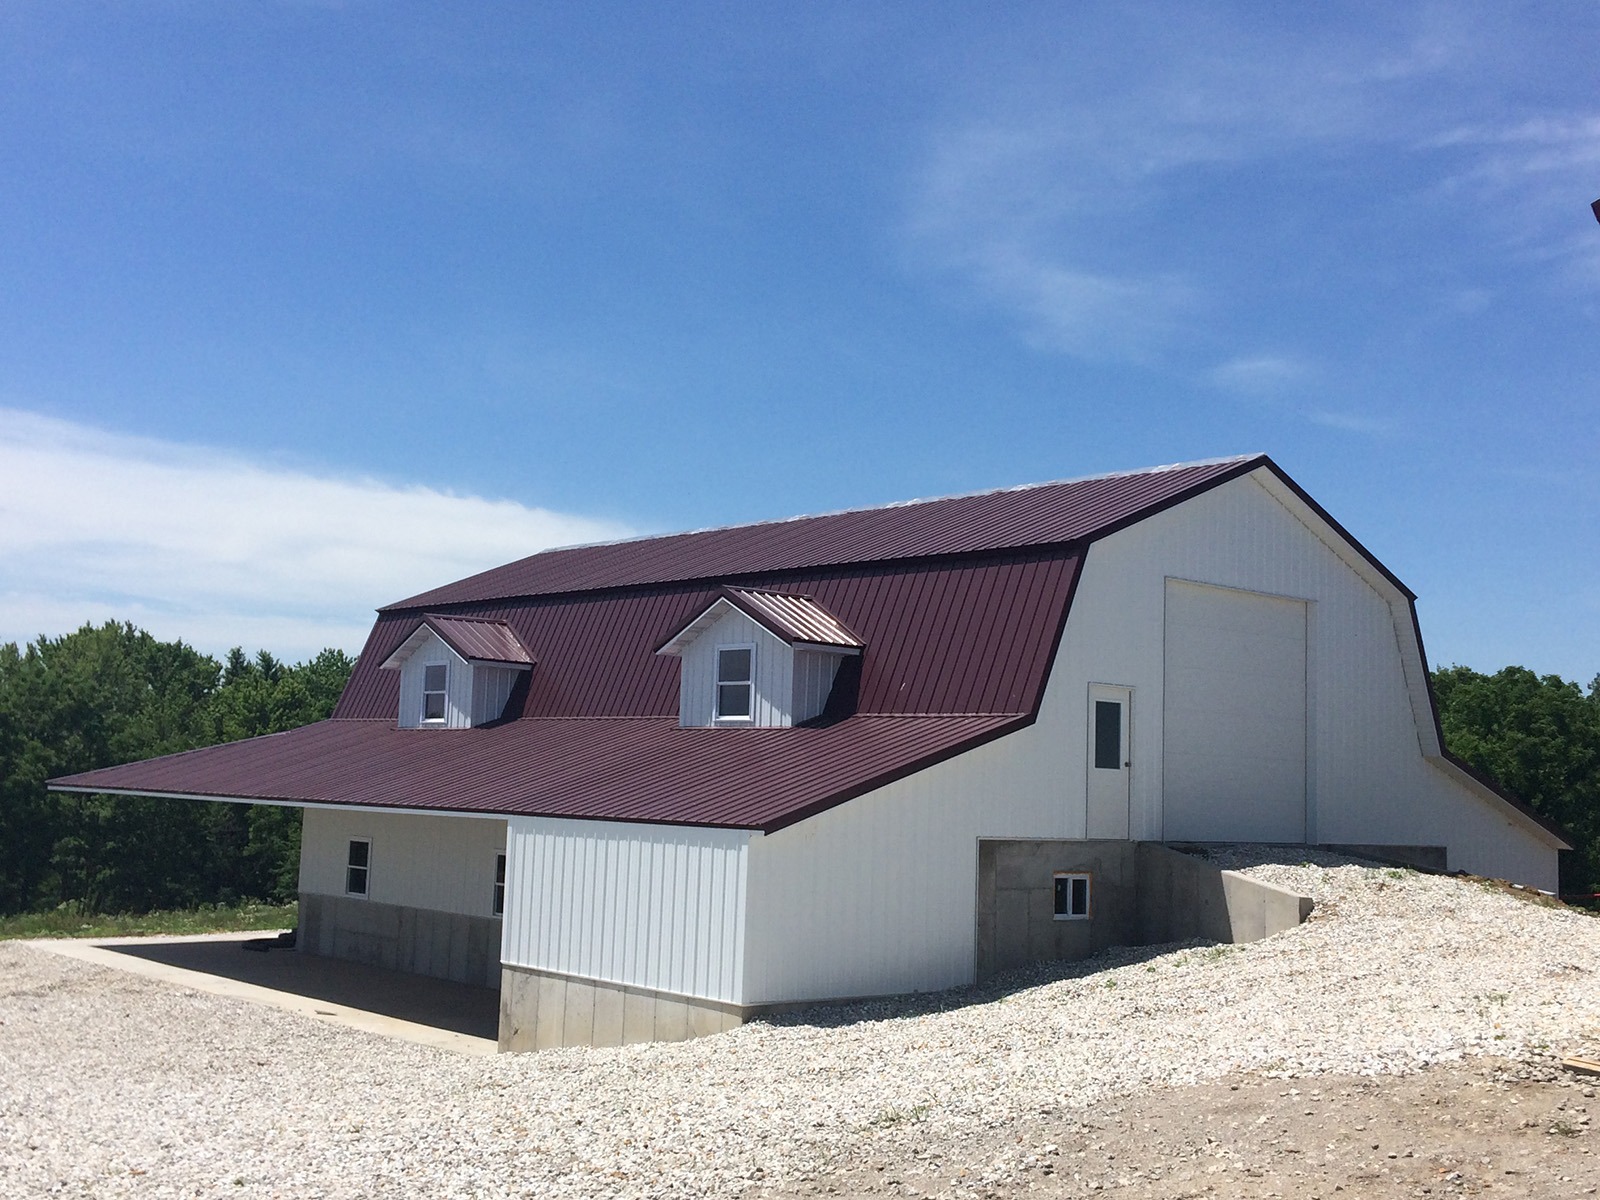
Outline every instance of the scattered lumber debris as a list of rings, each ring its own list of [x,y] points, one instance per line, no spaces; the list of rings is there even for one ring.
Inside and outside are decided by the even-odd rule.
[[[1561,1058],[1560,1065],[1565,1069],[1578,1073],[1600,1075],[1600,1061],[1571,1056]]]

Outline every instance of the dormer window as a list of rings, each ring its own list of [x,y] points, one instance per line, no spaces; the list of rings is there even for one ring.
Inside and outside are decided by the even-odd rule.
[[[428,613],[418,619],[405,639],[380,666],[400,673],[399,728],[466,729],[502,720],[515,693],[517,682],[534,669],[535,661],[519,637],[504,620]]]
[[[445,720],[448,676],[448,664],[429,664],[424,667],[423,696],[423,709],[422,720],[429,722],[441,722]]]
[[[655,653],[679,658],[679,724],[684,727],[786,727],[809,721],[825,712],[841,662],[862,654],[866,644],[833,614],[808,595],[723,586],[702,610],[659,645]]]
[[[716,697],[715,718],[719,721],[749,721],[753,714],[754,673],[753,669],[755,649],[753,645],[719,647],[717,653]]]

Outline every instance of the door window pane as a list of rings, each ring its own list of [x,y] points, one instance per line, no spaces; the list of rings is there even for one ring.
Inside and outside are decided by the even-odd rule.
[[[1097,769],[1110,769],[1119,770],[1123,767],[1122,744],[1122,705],[1114,701],[1096,700],[1095,708],[1094,765]]]

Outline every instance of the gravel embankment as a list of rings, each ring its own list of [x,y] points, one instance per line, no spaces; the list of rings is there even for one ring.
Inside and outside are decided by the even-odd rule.
[[[1144,948],[1008,977],[1004,986],[820,1011],[689,1043],[467,1059],[67,960],[19,943],[0,944],[0,1195],[368,1197],[397,1195],[735,1196],[752,1184],[808,1176],[851,1159],[953,1155],[979,1131],[1149,1090],[1252,1072],[1282,1076],[1399,1073],[1483,1053],[1517,1060],[1600,1049],[1600,919],[1531,902],[1477,883],[1356,865],[1317,854],[1317,866],[1261,863],[1242,850],[1227,864],[1315,898],[1318,908],[1305,927],[1251,945]],[[1003,1181],[1024,1164],[992,1159],[972,1164],[972,1180]]]

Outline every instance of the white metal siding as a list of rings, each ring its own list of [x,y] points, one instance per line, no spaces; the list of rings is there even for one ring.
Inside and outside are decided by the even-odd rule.
[[[732,1003],[742,1003],[744,927],[743,912],[749,832],[513,816],[509,821],[506,905],[502,955],[507,964]]]
[[[502,716],[511,692],[521,672],[511,668],[480,665],[471,666],[472,686],[471,722],[474,726],[498,720]]]
[[[794,648],[793,652],[793,696],[790,711],[793,723],[803,722],[821,714],[828,698],[842,655],[800,648]]]
[[[1300,842],[1306,839],[1306,601],[1168,579],[1166,583],[1163,834],[1167,840]]]
[[[472,667],[432,633],[401,667],[400,708],[398,723],[400,728],[422,728],[422,715],[424,668],[428,665],[445,664],[448,668],[445,720],[443,726],[447,728],[468,728],[472,723]]]
[[[377,813],[356,810],[307,808],[304,813],[300,874],[300,891],[343,897],[349,840],[363,837],[371,840],[368,899],[377,902],[483,917],[491,916],[496,857],[506,846],[506,823],[499,819]]]
[[[731,607],[684,650],[680,657],[680,725],[687,727],[712,726],[716,671],[716,649],[721,646],[754,645],[754,693],[751,726],[790,726],[793,691],[793,648],[748,617]]]

